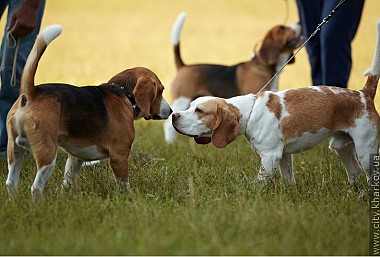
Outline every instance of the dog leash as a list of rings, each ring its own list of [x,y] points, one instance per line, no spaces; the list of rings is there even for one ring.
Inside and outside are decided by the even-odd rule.
[[[289,4],[288,0],[284,0],[285,4],[285,18],[283,24],[287,24],[288,23],[289,15]]]
[[[307,39],[287,61],[273,76],[258,92],[259,93],[270,84],[273,80],[285,67],[300,51],[308,42],[311,38],[312,38],[320,31],[322,26],[327,23],[330,19],[335,13],[347,0],[340,0],[340,1],[337,5],[330,13],[328,16],[324,18],[320,24],[319,23],[317,27],[314,31]]]
[[[19,37],[17,40],[9,31],[6,35],[5,44],[3,51],[1,64],[0,67],[0,72],[2,73],[5,68],[5,62],[6,54],[10,52],[6,50],[8,49],[6,48],[12,49],[10,48],[15,48],[13,61],[12,68],[12,72],[11,76],[10,85],[11,87],[15,87],[16,85],[16,73],[17,57],[19,49],[20,42]]]

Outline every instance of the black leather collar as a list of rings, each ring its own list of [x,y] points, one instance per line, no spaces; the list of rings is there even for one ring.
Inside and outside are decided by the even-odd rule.
[[[125,87],[115,83],[110,83],[110,85],[115,87],[119,90],[128,98],[132,105],[132,107],[134,111],[134,117],[136,118],[140,112],[141,110],[138,106],[134,97],[131,92],[130,92],[128,88]]]

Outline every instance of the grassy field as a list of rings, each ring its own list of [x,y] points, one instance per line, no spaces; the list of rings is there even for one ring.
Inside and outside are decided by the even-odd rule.
[[[117,189],[113,182],[112,174],[107,162],[91,167],[84,167],[80,179],[80,190],[64,191],[60,188],[66,155],[60,152],[56,169],[45,190],[45,197],[36,203],[31,200],[30,187],[35,175],[35,165],[31,156],[26,159],[20,183],[19,193],[15,199],[9,200],[5,185],[7,171],[5,158],[0,159],[0,255],[368,255],[368,199],[357,197],[356,192],[347,186],[344,167],[334,153],[329,151],[326,143],[295,156],[296,185],[286,187],[278,174],[270,185],[264,186],[255,182],[260,160],[242,136],[225,149],[197,145],[190,139],[182,137],[171,147],[163,143],[162,122],[137,121],[136,136],[130,160],[132,189],[126,193]],[[83,0],[78,1],[48,1],[43,26],[58,23],[64,26],[64,34],[50,45],[44,56],[37,73],[37,82],[66,82],[81,85],[102,83],[121,70],[136,66],[146,66],[155,71],[166,86],[165,96],[175,72],[170,37],[171,25],[180,11],[187,11],[188,17],[182,35],[182,53],[186,63],[209,62],[232,64],[248,59],[255,43],[276,23],[290,23],[299,19],[294,1],[269,0],[265,1],[239,0],[233,2],[225,0],[200,1],[106,0]],[[353,68],[349,88],[361,88],[364,82],[362,73],[372,62],[375,40],[375,28],[380,2],[376,0],[367,0],[358,33],[353,44]],[[299,55],[295,64],[286,68],[280,80],[280,88],[293,88],[311,84],[306,54],[304,50]],[[361,178],[361,187],[366,189],[364,173]],[[4,16],[0,23],[4,25]]]

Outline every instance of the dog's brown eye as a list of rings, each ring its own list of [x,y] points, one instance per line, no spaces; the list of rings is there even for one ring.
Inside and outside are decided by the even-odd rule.
[[[198,108],[197,109],[196,107],[195,112],[200,114],[204,113],[203,110],[202,110]]]

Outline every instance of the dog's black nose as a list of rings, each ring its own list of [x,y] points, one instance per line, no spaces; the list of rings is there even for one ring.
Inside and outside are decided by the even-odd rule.
[[[173,112],[173,111],[170,107],[170,114],[174,113]]]
[[[179,113],[176,113],[172,114],[172,119],[173,121],[177,120],[180,116],[180,114]]]

